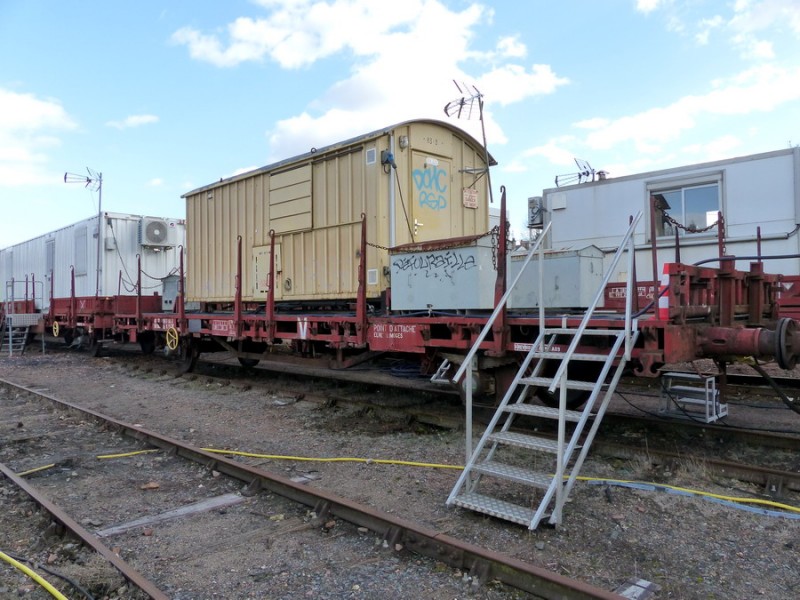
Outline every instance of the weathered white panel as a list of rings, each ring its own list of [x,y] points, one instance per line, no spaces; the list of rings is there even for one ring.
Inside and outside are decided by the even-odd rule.
[[[486,236],[467,246],[437,250],[426,250],[394,253],[390,256],[392,289],[392,310],[423,310],[492,309],[494,301],[494,286],[497,272],[492,266],[492,241],[490,236]]]
[[[25,297],[25,279],[36,282],[34,287],[28,284],[29,297],[35,293],[37,309],[48,308],[52,288],[54,297],[69,297],[71,293],[71,269],[75,267],[75,296],[94,296],[99,287],[99,295],[136,295],[138,265],[137,254],[141,257],[142,279],[142,294],[147,295],[162,291],[161,279],[179,271],[178,249],[164,247],[150,248],[139,245],[139,230],[140,216],[114,213],[104,213],[100,230],[100,258],[98,262],[98,216],[92,217],[0,251],[0,280],[4,284],[3,297],[21,299]],[[183,219],[165,219],[175,230],[176,244],[185,244],[185,227]],[[6,284],[13,278],[15,282],[13,292]]]
[[[650,190],[665,186],[718,181],[720,185],[721,207],[725,222],[725,252],[730,255],[751,256],[757,253],[756,237],[759,226],[762,238],[762,256],[800,253],[800,237],[795,229],[800,220],[799,208],[800,198],[798,163],[799,149],[787,149],[778,151],[627,176],[543,191],[545,215],[544,220],[553,224],[545,246],[554,250],[576,250],[592,244],[604,250],[606,266],[627,228],[629,217],[642,210],[644,218],[634,238],[637,249],[637,277],[643,281],[659,277],[663,263],[676,260],[675,242],[671,239],[658,239],[658,273],[653,274],[650,250]],[[683,236],[680,241],[680,260],[685,263],[692,263],[718,256],[717,229],[704,234]],[[794,259],[766,260],[766,271],[791,275],[800,274],[800,260]],[[738,269],[748,269],[750,259],[743,259],[735,264]],[[629,275],[626,271],[613,276],[623,282]]]
[[[549,251],[544,253],[544,267],[542,272],[543,292],[539,290],[539,278],[540,262],[538,256],[533,257],[523,272],[522,276],[512,291],[508,303],[509,309],[538,307],[543,298],[544,308],[584,308],[590,305],[603,280],[603,252],[593,245],[576,251]],[[511,255],[508,273],[509,282],[514,281],[522,268],[528,252]]]

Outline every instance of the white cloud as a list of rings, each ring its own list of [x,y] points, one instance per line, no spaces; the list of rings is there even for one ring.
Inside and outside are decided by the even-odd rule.
[[[609,119],[603,118],[590,118],[574,123],[575,127],[587,129],[599,129],[605,127],[610,123]]]
[[[499,39],[497,46],[497,51],[502,56],[512,58],[524,58],[527,53],[527,49],[524,43],[520,42],[518,36],[509,36]]]
[[[157,116],[148,114],[144,114],[140,115],[132,115],[118,121],[110,121],[106,123],[107,126],[119,129],[125,129],[137,127],[148,124],[156,123],[160,120]]]
[[[787,27],[796,34],[800,34],[800,4],[795,0],[751,0],[743,1],[739,0],[734,5],[734,15],[728,25],[735,31],[745,34],[755,34],[769,29]]]
[[[485,74],[480,77],[478,86],[481,91],[488,90],[495,92],[491,97],[496,102],[502,106],[518,102],[528,97],[553,93],[559,87],[570,82],[567,78],[559,77],[554,73],[549,65],[534,64],[529,71],[520,65],[510,64],[495,69]]]
[[[544,157],[552,164],[562,166],[574,166],[575,153],[572,149],[568,149],[567,145],[574,145],[577,141],[574,136],[562,136],[556,139],[550,140],[546,144],[531,148],[522,153],[524,157],[540,156]]]
[[[636,0],[636,10],[646,14],[652,12],[657,9],[664,4],[663,0]]]
[[[164,185],[164,180],[161,178],[153,178],[147,182],[147,185],[151,187],[160,187]]]
[[[698,161],[708,161],[726,158],[731,156],[734,150],[743,146],[742,140],[733,135],[724,135],[724,136],[703,144],[693,144],[685,146],[681,149],[681,153],[685,155],[696,155]]]
[[[538,95],[551,93],[568,82],[546,65],[534,64],[529,67],[513,63],[527,51],[515,37],[501,38],[492,51],[476,52],[471,48],[476,28],[492,18],[492,11],[475,3],[459,11],[452,11],[437,0],[415,0],[398,4],[397,10],[388,11],[368,0],[337,0],[327,3],[302,1],[293,3],[262,1],[260,5],[275,10],[263,19],[239,19],[228,28],[229,40],[225,46],[216,35],[203,37],[195,31],[191,37],[199,42],[189,46],[192,55],[222,66],[229,66],[245,60],[272,59],[285,68],[307,67],[316,60],[337,53],[350,53],[356,56],[349,77],[334,84],[297,114],[277,122],[267,134],[270,150],[268,161],[306,152],[312,147],[321,147],[347,137],[389,125],[385,115],[392,115],[393,123],[415,118],[448,119],[442,110],[446,102],[463,96],[451,81],[477,87],[484,96],[486,132],[492,144],[506,143],[506,137],[492,117],[491,106],[516,102]],[[480,140],[481,132],[476,102],[471,117],[449,120]],[[462,63],[490,65],[482,73],[468,74],[462,69]],[[187,40],[185,31],[177,37]],[[292,40],[285,38],[293,30]]]
[[[370,55],[376,51],[376,43],[382,39],[386,41],[401,28],[413,25],[419,15],[438,1],[408,0],[393,5],[391,11],[381,4],[365,0],[334,0],[330,2],[307,0],[290,0],[278,2],[266,1],[258,3],[271,12],[268,17],[255,19],[248,17],[238,18],[227,27],[227,40],[223,40],[218,34],[204,34],[190,27],[184,27],[173,34],[172,41],[189,47],[191,57],[222,67],[229,67],[248,61],[258,61],[269,58],[284,68],[293,69],[309,65],[320,59],[346,49],[358,56]],[[470,6],[465,12],[476,9]]]
[[[800,100],[800,67],[785,69],[770,65],[764,65],[747,70],[732,78],[713,82],[713,89],[704,95],[686,96],[667,106],[654,108],[632,115],[622,117],[609,121],[603,126],[594,128],[587,136],[586,143],[593,149],[607,149],[630,141],[642,152],[657,152],[661,144],[678,139],[683,132],[694,127],[698,119],[710,115],[745,115],[773,110],[783,104]],[[585,127],[586,120],[574,125]],[[603,120],[589,120],[601,124]]]
[[[49,159],[47,151],[60,145],[61,141],[55,134],[60,131],[70,131],[76,129],[77,125],[56,99],[41,99],[32,94],[19,93],[0,88],[0,186],[13,186],[37,184],[57,183],[57,179],[46,167]]]
[[[702,19],[698,24],[699,30],[695,37],[696,42],[700,45],[706,45],[708,44],[711,31],[720,27],[723,25],[724,21],[723,17],[719,15],[715,15],[714,17]]]
[[[74,129],[76,125],[56,99],[40,99],[32,94],[23,94],[0,88],[0,130],[21,132],[28,131],[34,131],[46,128],[51,129]]]

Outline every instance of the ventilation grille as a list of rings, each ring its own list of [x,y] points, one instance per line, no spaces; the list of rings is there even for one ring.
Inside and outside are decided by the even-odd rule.
[[[139,223],[139,242],[141,246],[162,247],[174,246],[176,237],[176,223],[162,219],[149,217],[143,217]]]

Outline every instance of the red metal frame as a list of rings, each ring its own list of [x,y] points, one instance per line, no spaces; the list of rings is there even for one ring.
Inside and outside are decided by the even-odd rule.
[[[54,299],[52,275],[50,309],[44,320],[72,329],[83,328],[101,338],[117,336],[134,342],[145,331],[163,335],[174,326],[186,340],[215,339],[228,349],[235,340],[240,352],[245,341],[252,346],[286,343],[305,353],[309,348],[333,350],[340,365],[346,365],[344,351],[402,353],[422,357],[422,364],[430,368],[438,353],[465,353],[472,347],[489,315],[417,316],[371,311],[367,291],[367,216],[362,214],[355,313],[278,312],[275,285],[275,231],[270,231],[270,259],[266,303],[243,301],[242,237],[238,236],[234,302],[193,313],[186,313],[183,250],[181,246],[177,306],[169,313],[163,313],[160,295],[141,295],[141,259],[139,255],[136,296],[75,297],[75,271],[71,266],[70,297]],[[800,353],[800,334],[796,323],[785,318],[800,315],[800,278],[766,274],[761,260],[751,263],[749,271],[736,271],[733,257],[724,256],[724,222],[720,214],[718,240],[719,268],[673,263],[664,264],[666,313],[648,307],[657,305],[661,284],[653,281],[635,282],[636,303],[646,307],[637,313],[640,335],[632,357],[639,376],[657,376],[661,365],[709,357],[724,361],[731,355],[777,356],[779,364],[793,364]],[[535,314],[514,314],[504,310],[480,347],[492,365],[504,365],[519,359],[528,349],[542,327],[576,327],[584,315],[546,316],[543,324]],[[589,322],[589,328],[616,330],[623,328],[624,295],[618,283],[611,283],[606,289],[605,310]],[[498,233],[497,272],[494,294],[496,304],[506,291],[506,228],[502,224]],[[609,353],[607,340],[593,336],[594,346],[582,343],[578,352]],[[505,192],[501,200],[501,224],[506,222]],[[652,257],[655,265],[657,249],[653,238]],[[676,239],[676,259],[681,255]]]

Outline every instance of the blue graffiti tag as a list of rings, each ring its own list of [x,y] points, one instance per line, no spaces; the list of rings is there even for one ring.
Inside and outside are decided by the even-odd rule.
[[[448,190],[447,180],[448,178],[447,171],[436,166],[432,166],[432,168],[419,169],[415,169],[412,174],[415,186],[418,191],[418,203],[420,207],[428,207],[434,210],[444,210],[447,206],[447,200],[444,194]]]

